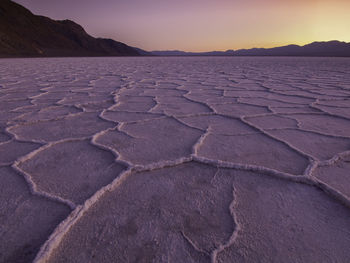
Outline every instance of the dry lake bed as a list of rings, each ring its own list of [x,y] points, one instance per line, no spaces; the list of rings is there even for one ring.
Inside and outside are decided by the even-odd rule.
[[[182,262],[350,262],[350,59],[340,58],[187,57],[181,58],[90,58],[0,59],[0,262]]]

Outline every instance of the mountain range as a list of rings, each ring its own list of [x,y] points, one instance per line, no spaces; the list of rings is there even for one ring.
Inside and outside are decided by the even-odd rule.
[[[83,27],[76,23],[70,20],[54,20],[44,16],[35,15],[22,6],[10,0],[0,0],[0,57],[51,57],[74,56],[319,56],[342,57],[350,57],[350,43],[337,41],[319,42],[315,42],[302,46],[294,45],[290,45],[272,48],[260,48],[220,51],[204,52],[188,52],[175,50],[167,51],[155,51],[149,52],[138,48],[132,47],[120,42],[111,39],[99,38],[95,38],[86,33]]]
[[[342,42],[334,40],[335,41],[321,42],[315,42],[303,46],[295,45],[290,45],[278,47],[270,48],[258,48],[234,50],[221,51],[203,52],[187,52],[175,50],[171,51],[154,51],[150,52],[154,55],[163,56],[303,56],[326,57],[350,57],[350,43]]]

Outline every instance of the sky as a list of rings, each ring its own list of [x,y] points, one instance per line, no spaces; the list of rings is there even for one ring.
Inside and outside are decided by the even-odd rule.
[[[88,33],[95,37],[111,38],[149,51],[154,50],[169,50],[202,51],[222,50],[258,47],[271,47],[289,44],[297,44],[301,45],[316,41],[338,40],[350,42],[350,0],[14,0],[31,10],[35,14],[47,16],[54,19],[70,19],[83,26]]]

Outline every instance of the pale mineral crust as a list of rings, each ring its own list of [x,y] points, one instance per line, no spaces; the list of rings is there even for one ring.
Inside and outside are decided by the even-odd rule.
[[[350,59],[337,58],[308,58],[148,57],[144,58],[84,58],[6,59],[0,61],[0,262],[243,262],[350,262]]]

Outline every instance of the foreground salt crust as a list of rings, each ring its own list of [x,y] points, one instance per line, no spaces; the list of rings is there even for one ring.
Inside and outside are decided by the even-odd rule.
[[[350,257],[350,174],[350,59],[286,58],[67,58],[62,59],[21,59],[0,61],[0,175],[1,181],[0,202],[2,214],[0,218],[0,262],[181,262],[346,262]]]

